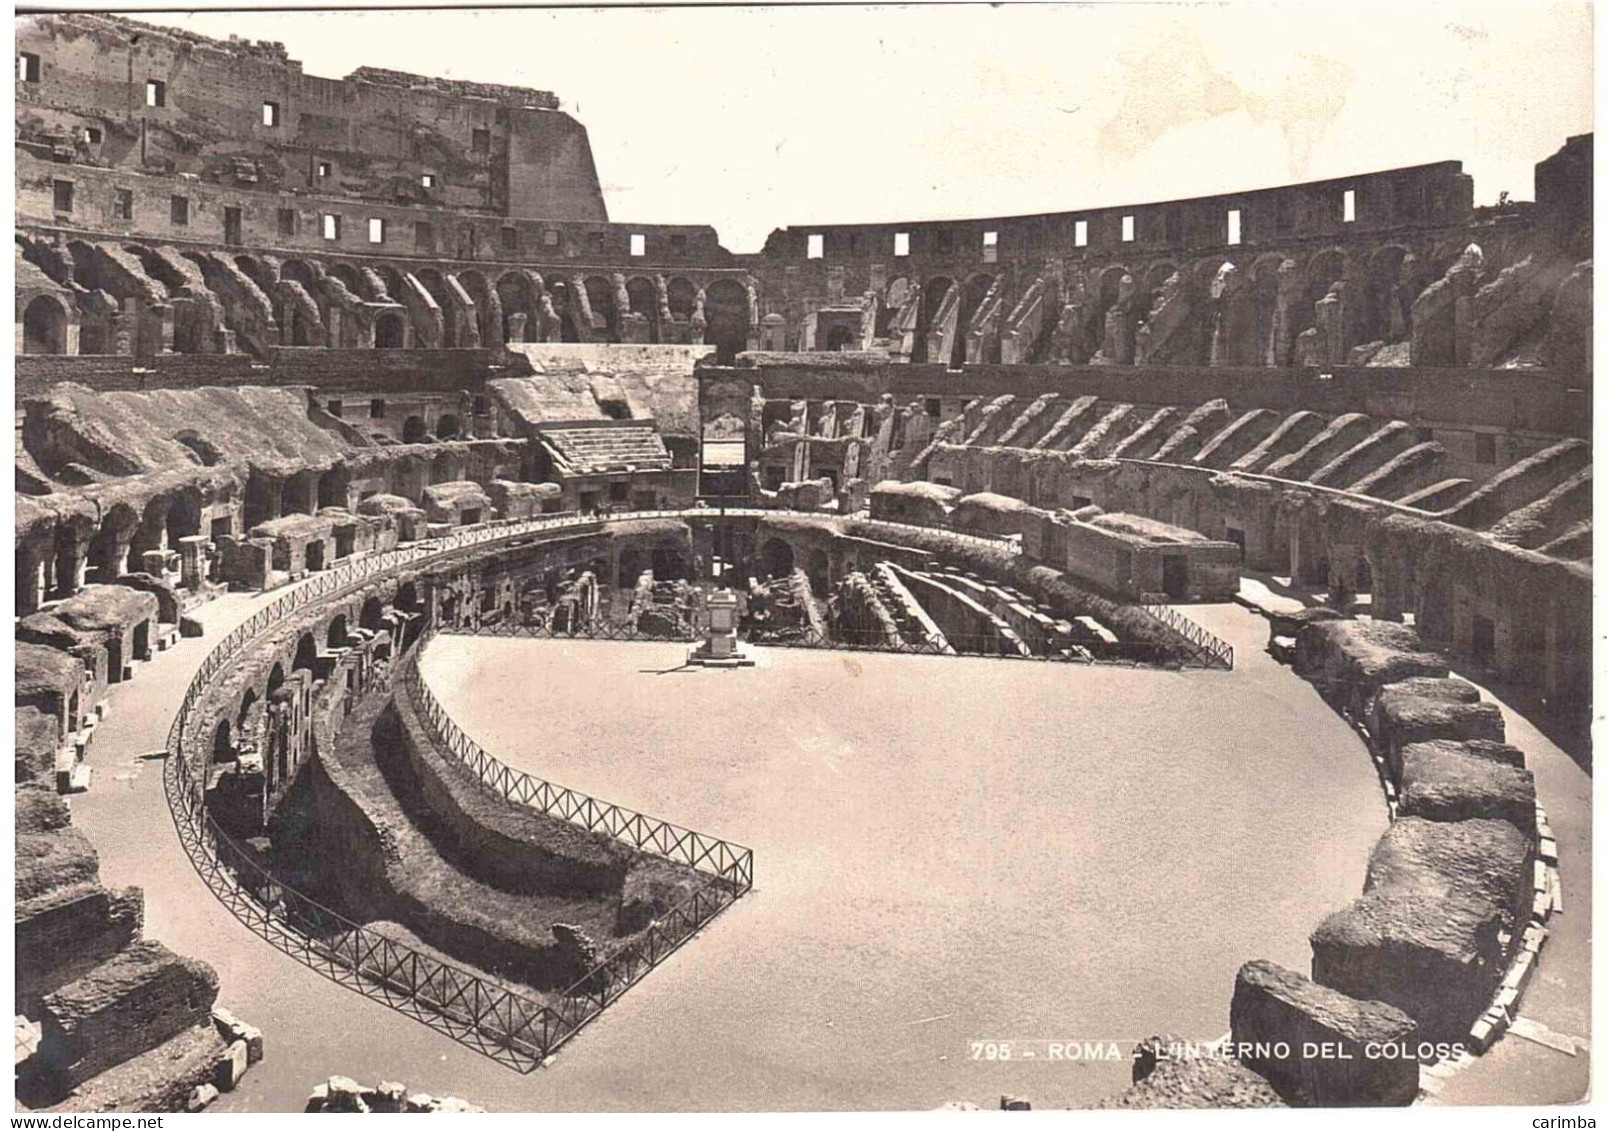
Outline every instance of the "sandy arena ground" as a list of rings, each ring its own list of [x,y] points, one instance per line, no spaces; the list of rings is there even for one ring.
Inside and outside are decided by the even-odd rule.
[[[1209,1039],[1225,1032],[1233,975],[1242,960],[1262,956],[1304,969],[1309,929],[1359,891],[1367,853],[1387,819],[1370,763],[1354,733],[1283,669],[1275,697],[1258,676],[1257,656],[1236,673],[1173,673],[1005,661],[758,649],[755,670],[679,669],[685,646],[441,637],[425,653],[424,674],[458,723],[507,763],[606,799],[753,847],[757,889],[560,1055],[533,1087],[545,1105],[704,1108],[929,1108],[951,1098],[987,1102],[1008,1091],[1056,1106],[1090,1102],[1125,1086],[1132,1042],[1160,1030]],[[1117,1042],[1120,1060],[1058,1064],[1016,1053],[1009,1064],[971,1060],[972,1040]]]
[[[159,750],[188,680],[214,643],[273,596],[227,595],[199,611],[208,635],[161,654],[116,688],[90,754],[95,785],[72,801],[75,823],[97,846],[106,883],[145,887],[147,934],[218,969],[223,1003],[266,1032],[268,1057],[215,1106],[222,1111],[299,1111],[312,1084],[333,1073],[464,1097],[498,1111],[926,1107],[957,1098],[992,1106],[1003,1091],[1030,1096],[1038,1106],[1085,1104],[1121,1088],[1126,1063],[970,1062],[971,1038],[1102,1040],[1166,1030],[1206,1039],[1225,1032],[1233,972],[1256,955],[1304,969],[1313,925],[1359,892],[1367,851],[1386,823],[1383,802],[1361,743],[1305,683],[1265,655],[1266,621],[1235,604],[1183,610],[1237,648],[1236,672],[1180,674],[999,661],[764,650],[757,671],[657,674],[681,663],[680,646],[441,639],[426,656],[426,675],[462,724],[498,755],[577,788],[755,848],[758,888],[636,987],[541,1070],[523,1077],[310,970],[251,934],[204,886],[178,843],[162,791]],[[1566,900],[1523,1010],[1561,1033],[1589,1034],[1590,778],[1510,711],[1509,736],[1526,750],[1561,843]],[[1582,1092],[1587,1062],[1511,1036],[1444,1088],[1442,1102],[1554,1102]]]

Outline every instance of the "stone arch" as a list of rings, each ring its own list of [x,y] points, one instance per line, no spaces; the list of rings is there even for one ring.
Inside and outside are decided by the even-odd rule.
[[[270,671],[266,687],[267,696],[271,697],[284,683],[286,677],[282,661],[276,661]]]
[[[385,289],[385,296],[394,302],[405,303],[407,293],[406,282],[401,271],[389,264],[378,264],[372,269]]]
[[[627,548],[619,554],[617,574],[617,586],[621,589],[629,589],[634,587],[645,568],[641,552],[635,548]]]
[[[424,267],[414,272],[414,277],[430,295],[440,310],[443,318],[443,331],[442,344],[443,348],[456,348],[458,344],[457,319],[453,311],[455,305],[449,297],[449,289],[442,273],[431,267]]]
[[[893,319],[898,315],[909,298],[911,291],[911,280],[905,276],[898,276],[888,284],[877,308],[874,332],[876,337],[885,338],[890,334]]]
[[[460,272],[457,277],[460,284],[475,304],[476,320],[481,346],[492,349],[505,343],[505,326],[500,302],[491,286],[478,270]]]
[[[88,566],[99,583],[108,583],[127,571],[127,557],[131,542],[140,524],[140,517],[130,505],[121,502],[114,505],[105,515],[88,548]]]
[[[961,295],[953,346],[950,359],[950,365],[959,366],[968,360],[967,355],[968,345],[967,340],[971,322],[996,281],[994,275],[978,271],[967,278]],[[976,358],[969,360],[980,361],[985,359]]]
[[[347,507],[351,476],[351,471],[344,465],[339,465],[318,476],[316,493],[318,507]]]
[[[612,283],[605,276],[594,275],[584,278],[583,283],[592,316],[591,333],[594,339],[611,342],[619,341],[618,316]]]
[[[436,438],[441,441],[446,441],[458,439],[462,430],[461,420],[456,414],[446,413],[438,417],[436,428]]]
[[[853,329],[847,326],[839,324],[832,327],[828,332],[825,347],[828,352],[839,352],[852,349],[855,344],[856,335]]]
[[[1285,258],[1280,254],[1270,253],[1258,257],[1250,267],[1248,276],[1253,316],[1253,363],[1257,365],[1274,365],[1277,342],[1277,314],[1280,270]]]
[[[422,416],[414,414],[405,418],[402,429],[402,442],[410,444],[425,442],[428,432],[426,424]]]
[[[1316,252],[1308,261],[1305,270],[1301,301],[1292,324],[1292,332],[1295,336],[1316,323],[1316,304],[1324,298],[1335,283],[1341,281],[1346,276],[1347,256],[1341,248],[1333,247]]]
[[[384,603],[377,595],[371,595],[364,600],[359,613],[359,626],[364,629],[375,632],[380,631],[384,614]]]
[[[746,350],[749,330],[749,312],[746,288],[733,279],[725,278],[714,282],[705,290],[705,313],[708,321],[704,341],[717,347],[717,361],[728,365],[735,360],[736,354]]]
[[[686,278],[677,276],[670,279],[666,288],[667,303],[672,316],[678,320],[690,320],[696,306],[697,287]]]
[[[551,299],[554,312],[559,317],[560,337],[561,342],[577,342],[581,340],[576,321],[577,311],[569,283],[560,279],[547,284],[546,289]]]
[[[795,566],[795,555],[792,545],[783,538],[771,537],[765,541],[761,547],[761,558],[767,576],[772,578],[789,576]]]
[[[29,302],[23,312],[23,353],[28,354],[64,354],[68,352],[69,327],[72,315],[64,299],[55,294],[39,294]]]
[[[298,639],[292,662],[292,671],[299,670],[306,670],[310,672],[315,670],[318,652],[316,641],[311,632],[305,632]]]
[[[326,647],[330,649],[345,647],[348,637],[347,616],[342,613],[333,617],[330,621],[325,634]]]
[[[271,294],[279,277],[268,264],[254,256],[246,255],[239,255],[234,258],[235,265],[266,294]]]
[[[405,348],[407,323],[406,315],[399,309],[382,310],[376,316],[374,326],[374,349],[396,349]]]
[[[830,565],[829,556],[823,548],[815,547],[808,551],[805,568],[812,588],[816,595],[825,595],[830,588]]]
[[[661,329],[658,324],[659,320],[655,287],[652,281],[644,277],[638,276],[630,279],[626,282],[625,289],[630,315],[641,318],[648,331],[648,341],[655,343],[661,341]]]
[[[171,549],[177,549],[180,538],[195,536],[201,534],[201,500],[199,492],[192,487],[176,491],[171,497],[166,512],[166,546]]]
[[[375,296],[362,274],[355,266],[347,263],[334,263],[327,266],[326,271],[327,276],[340,282],[354,296],[365,301],[373,301]]]
[[[1363,305],[1358,328],[1359,340],[1363,342],[1381,341],[1387,344],[1410,340],[1411,304],[1416,294],[1404,293],[1408,269],[1415,259],[1410,248],[1398,243],[1390,243],[1376,249],[1367,259],[1363,283],[1358,300]]]
[[[690,579],[690,573],[686,556],[683,547],[671,542],[660,542],[653,547],[651,553],[651,564],[655,581],[669,581]]]
[[[496,281],[495,290],[501,310],[503,325],[501,340],[506,343],[539,341],[540,322],[537,309],[538,297],[528,272],[521,270],[503,272]]]
[[[921,290],[920,307],[918,311],[915,340],[912,352],[912,362],[928,362],[928,336],[935,318],[954,282],[950,277],[938,276],[926,281]]]

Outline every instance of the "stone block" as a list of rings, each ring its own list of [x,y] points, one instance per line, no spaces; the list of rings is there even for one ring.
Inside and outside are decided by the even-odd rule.
[[[331,1112],[366,1113],[370,1110],[364,1096],[365,1089],[354,1080],[341,1076],[331,1076],[327,1082],[327,1094],[324,1110]]]
[[[1346,620],[1304,624],[1296,637],[1296,671],[1313,682],[1326,697],[1360,715],[1382,686],[1416,677],[1444,678],[1450,671],[1444,656],[1424,650],[1415,629],[1390,622]]]
[[[407,1095],[403,1107],[404,1112],[422,1113],[431,1111],[435,1099],[427,1093],[414,1093]]]
[[[1532,773],[1485,758],[1415,744],[1402,759],[1400,798],[1400,811],[1403,816],[1420,816],[1431,820],[1452,822],[1480,818],[1505,820],[1523,832],[1532,841],[1536,839],[1534,783]]]
[[[145,941],[134,944],[82,976],[44,997],[41,1009],[42,1035],[39,1054],[50,1075],[72,1085],[159,1045],[189,1027],[208,1023],[217,988],[217,975],[204,963],[177,956],[157,942]]]
[[[1472,704],[1480,701],[1479,689],[1465,680],[1451,678],[1415,677],[1380,687],[1369,710],[1369,727],[1375,740],[1382,749],[1390,745],[1389,729],[1393,716],[1404,705],[1419,700]]]
[[[214,1084],[220,1092],[233,1091],[245,1074],[249,1065],[248,1049],[244,1041],[236,1040],[229,1045],[215,1063]]]
[[[1137,1055],[1134,1064],[1135,1083],[1125,1090],[1096,1104],[1101,1109],[1200,1109],[1283,1107],[1288,1106],[1267,1080],[1236,1059],[1219,1055],[1186,1055],[1168,1051],[1193,1047],[1175,1037],[1152,1037],[1143,1044],[1151,1047],[1146,1071],[1140,1076]]]
[[[1489,1003],[1501,976],[1503,949],[1499,938],[1504,915],[1493,902],[1471,894],[1451,893],[1439,896],[1407,886],[1378,887],[1322,921],[1311,936],[1313,981],[1359,999],[1385,1002],[1402,1010],[1417,1021],[1424,1041],[1459,1040]]]
[[[186,1105],[187,1111],[192,1112],[199,1112],[208,1106],[219,1097],[219,1090],[213,1084],[201,1084],[194,1089]]]
[[[1375,742],[1388,758],[1398,781],[1400,752],[1405,746],[1439,740],[1502,743],[1505,737],[1503,718],[1496,704],[1452,702],[1409,696],[1381,696],[1375,702]]]
[[[1267,1078],[1287,1100],[1315,1106],[1406,1106],[1418,1094],[1417,1022],[1398,1008],[1376,1001],[1362,1001],[1316,983],[1304,975],[1258,959],[1245,964],[1238,973],[1231,1008],[1231,1037],[1245,1064]],[[1288,1049],[1288,1057],[1260,1054]]]
[[[1494,904],[1503,912],[1503,927],[1516,939],[1531,915],[1533,845],[1523,833],[1506,821],[1485,819],[1450,822],[1435,821],[1413,816],[1402,816],[1381,836],[1370,857],[1363,891],[1385,888],[1412,889],[1436,898],[1455,893],[1476,896]]]
[[[179,621],[179,631],[181,636],[185,638],[192,638],[204,636],[204,628],[201,622],[193,616],[183,615]]]

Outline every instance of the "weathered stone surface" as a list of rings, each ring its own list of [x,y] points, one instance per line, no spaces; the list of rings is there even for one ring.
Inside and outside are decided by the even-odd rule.
[[[1389,725],[1400,705],[1423,699],[1445,702],[1464,703],[1477,703],[1480,699],[1479,689],[1467,681],[1454,678],[1415,677],[1381,687],[1371,706],[1368,722],[1374,739],[1382,749],[1390,745]]]
[[[1405,1106],[1418,1095],[1417,1023],[1401,1010],[1378,1001],[1360,1001],[1268,961],[1256,960],[1245,964],[1238,973],[1231,1008],[1231,1038],[1247,1065],[1265,1076],[1287,1100],[1318,1106]],[[1275,1055],[1287,1047],[1288,1057]]]
[[[77,1083],[160,1044],[185,1029],[203,1023],[210,1026],[209,1012],[217,993],[217,975],[205,964],[175,955],[159,943],[145,940],[128,948],[86,974],[45,997],[41,1009],[42,1036],[38,1055],[49,1074],[67,1083]]]
[[[1143,1042],[1135,1054],[1133,1085],[1125,1090],[1094,1105],[1101,1109],[1125,1108],[1138,1109],[1229,1108],[1288,1107],[1268,1081],[1235,1058],[1206,1054],[1202,1047],[1172,1036],[1154,1036]]]
[[[1313,980],[1359,999],[1381,1001],[1398,1007],[1417,1020],[1422,1037],[1431,1041],[1460,1039],[1489,1003],[1501,975],[1502,951],[1499,934],[1504,914],[1493,902],[1473,895],[1454,893],[1438,896],[1404,886],[1378,887],[1322,921],[1311,936]]]
[[[196,638],[204,635],[204,627],[200,621],[194,617],[187,615],[182,615],[178,623],[181,636],[187,638]]]
[[[1399,811],[1402,816],[1419,816],[1438,821],[1463,821],[1475,818],[1490,818],[1508,821],[1532,839],[1535,834],[1535,795],[1533,775],[1528,771],[1477,756],[1415,744],[1402,757]]]
[[[1414,677],[1445,677],[1450,667],[1441,655],[1424,650],[1415,629],[1399,624],[1377,621],[1338,620],[1304,625],[1297,634],[1296,671],[1310,680],[1330,699],[1359,712],[1374,696],[1381,686]]]
[[[1375,713],[1387,737],[1386,754],[1397,759],[1400,747],[1414,743],[1444,739],[1453,741],[1480,740],[1500,742],[1505,738],[1504,721],[1499,708],[1494,703],[1474,702],[1452,702],[1419,697],[1395,697],[1376,709]]]
[[[239,1039],[230,1044],[216,1062],[214,1083],[220,1092],[232,1091],[244,1076],[250,1063],[246,1043]]]
[[[1369,861],[1364,891],[1380,888],[1419,891],[1436,899],[1457,892],[1488,900],[1504,911],[1504,927],[1515,936],[1529,917],[1532,902],[1534,842],[1507,821],[1483,819],[1448,822],[1405,816],[1393,823],[1374,848]]]
[[[212,1084],[201,1084],[194,1089],[186,1105],[186,1110],[190,1112],[199,1112],[208,1106],[219,1097],[219,1089]]]
[[[1419,747],[1446,752],[1453,752],[1481,758],[1519,769],[1526,769],[1526,756],[1521,749],[1506,743],[1480,739],[1462,741],[1438,740],[1409,744],[1398,752],[1403,756],[1408,749]]]

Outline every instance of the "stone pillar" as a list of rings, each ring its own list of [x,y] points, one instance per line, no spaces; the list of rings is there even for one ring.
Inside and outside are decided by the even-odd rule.
[[[181,586],[187,589],[196,590],[200,588],[205,576],[204,562],[210,545],[209,537],[202,535],[180,537],[179,544],[181,579]]]
[[[528,316],[525,312],[516,312],[508,316],[508,344],[524,343],[526,340],[525,335]]]
[[[324,345],[330,349],[340,348],[341,342],[341,324],[344,311],[335,306],[331,306],[324,315],[326,335]]]

